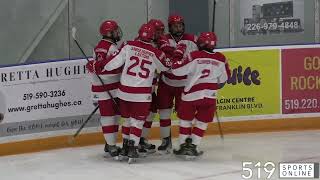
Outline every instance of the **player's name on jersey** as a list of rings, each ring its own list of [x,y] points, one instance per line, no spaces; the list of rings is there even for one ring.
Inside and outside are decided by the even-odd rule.
[[[135,55],[141,57],[148,59],[149,59],[149,56],[153,57],[154,56],[152,52],[146,50],[136,47],[131,47],[131,50],[135,51]]]

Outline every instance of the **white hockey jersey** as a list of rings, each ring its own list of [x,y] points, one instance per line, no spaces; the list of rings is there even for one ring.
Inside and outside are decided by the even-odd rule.
[[[214,99],[217,97],[217,91],[219,87],[218,83],[223,83],[227,81],[230,76],[230,71],[229,66],[225,57],[222,53],[216,52],[211,53],[206,51],[195,51],[190,53],[183,62],[178,62],[174,63],[172,67],[172,71],[174,75],[179,76],[187,75],[187,82],[184,89],[184,93],[182,95],[182,100],[187,101],[193,101],[205,98],[209,98]]]
[[[197,43],[196,45],[197,38],[195,35],[187,34],[183,34],[178,42],[173,38],[171,34],[167,34],[166,37],[168,38],[170,45],[171,46],[175,48],[176,48],[177,44],[181,44],[179,43],[186,44],[186,46],[187,46],[185,54],[189,54],[194,51],[196,51],[198,50]],[[161,78],[164,83],[170,86],[175,87],[184,87],[187,81],[187,76],[177,76],[171,73],[173,72],[169,71],[163,73]]]
[[[98,100],[106,100],[111,99],[106,91],[108,90],[114,98],[115,96],[116,98],[116,94],[119,84],[120,86],[120,80],[121,68],[120,68],[110,71],[104,71],[97,73],[102,80],[104,84],[102,86],[101,82],[98,77],[94,74],[92,74],[92,88],[91,88],[93,100],[97,101]],[[94,60],[98,61],[102,61],[106,60],[112,56],[113,55],[118,53],[118,49],[115,43],[112,42],[104,39],[102,39],[97,45],[94,49]]]
[[[120,82],[118,93],[118,97],[123,100],[133,102],[151,102],[152,98],[151,97],[153,78],[154,79],[156,70],[160,71],[164,71],[169,70],[170,60],[166,58],[165,54],[161,51],[154,47],[153,47],[151,43],[147,43],[139,40],[129,41],[121,48],[119,53],[103,68],[108,71],[124,66],[123,67],[123,71],[121,75]]]

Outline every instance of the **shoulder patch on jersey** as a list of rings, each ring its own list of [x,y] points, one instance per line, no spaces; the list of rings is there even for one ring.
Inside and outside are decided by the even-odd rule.
[[[163,61],[165,61],[165,66],[170,67],[172,66],[172,63],[170,59],[167,58]]]

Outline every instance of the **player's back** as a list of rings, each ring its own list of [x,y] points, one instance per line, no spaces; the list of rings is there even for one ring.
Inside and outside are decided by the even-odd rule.
[[[182,98],[183,100],[190,101],[199,99],[204,98],[216,98],[216,92],[218,88],[218,84],[226,81],[227,79],[226,60],[223,54],[216,52],[199,51],[195,51],[189,54],[189,58],[190,62],[179,68],[175,70],[178,75],[180,71],[189,71],[183,97]]]
[[[125,48],[124,53],[125,61],[122,74],[121,75],[119,91],[119,98],[120,96],[125,100],[129,101],[144,102],[150,102],[151,100],[152,84],[156,69],[160,71],[168,69],[164,66],[165,60],[165,56],[163,52],[157,49],[150,43],[138,40],[128,41],[126,45],[122,48]]]

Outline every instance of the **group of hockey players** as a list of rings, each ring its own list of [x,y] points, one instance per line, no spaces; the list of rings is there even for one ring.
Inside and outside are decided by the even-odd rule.
[[[183,17],[179,15],[170,15],[168,19],[169,34],[165,34],[165,27],[162,21],[153,19],[140,27],[137,37],[133,40],[124,42],[118,49],[117,43],[122,37],[122,30],[115,21],[109,20],[102,23],[100,27],[101,40],[94,49],[94,60],[88,62],[86,67],[92,74],[92,91],[94,100],[99,104],[101,119],[102,130],[106,141],[105,152],[110,154],[115,159],[129,158],[129,163],[139,157],[156,151],[156,146],[148,143],[147,139],[155,113],[160,113],[160,135],[162,142],[157,149],[160,153],[170,153],[172,148],[171,133],[171,117],[172,109],[176,110],[179,121],[179,148],[172,151],[176,155],[196,157],[203,153],[197,149],[209,123],[213,121],[213,117],[216,110],[216,100],[219,83],[224,83],[230,75],[230,70],[226,59],[223,54],[213,51],[217,42],[217,36],[212,32],[202,32],[199,37],[185,33],[185,26]],[[122,119],[122,132],[123,144],[121,148],[116,145],[120,119]]]

